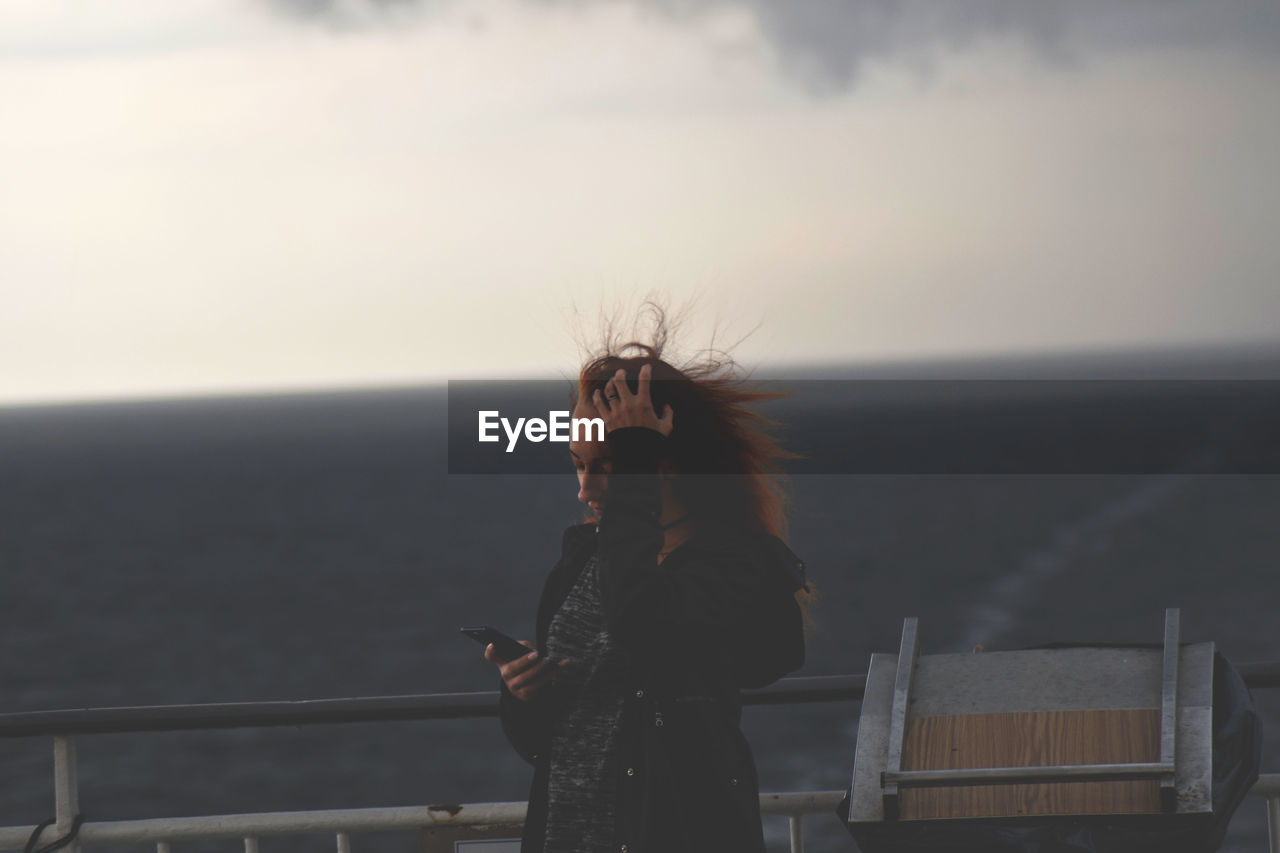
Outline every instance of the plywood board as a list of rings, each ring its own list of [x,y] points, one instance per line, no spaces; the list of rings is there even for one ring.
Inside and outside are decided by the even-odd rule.
[[[903,770],[911,770],[1143,762],[1159,761],[1159,710],[1131,709],[1015,712],[928,717],[908,720],[903,753]],[[1159,782],[1155,780],[905,788],[901,792],[901,816],[902,820],[1031,815],[1159,813]]]

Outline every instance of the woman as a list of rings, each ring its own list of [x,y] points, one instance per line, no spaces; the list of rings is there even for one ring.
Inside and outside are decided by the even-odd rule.
[[[584,367],[573,417],[604,419],[607,441],[574,441],[569,446],[580,486],[578,498],[592,510],[593,520],[564,533],[561,557],[546,582],[537,613],[537,651],[514,661],[500,662],[488,646],[485,657],[498,665],[503,679],[501,713],[505,733],[520,754],[535,766],[522,853],[638,853],[707,850],[764,851],[755,768],[740,726],[739,688],[762,686],[803,665],[803,618],[796,596],[804,590],[803,565],[779,539],[784,523],[779,495],[769,474],[784,453],[758,426],[760,419],[743,405],[769,396],[744,390],[715,365],[684,374],[660,359],[660,349],[632,344],[644,353],[637,357],[605,356]]]

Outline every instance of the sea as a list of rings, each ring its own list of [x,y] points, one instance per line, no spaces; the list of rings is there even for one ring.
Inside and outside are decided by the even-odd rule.
[[[458,627],[490,624],[521,638],[532,636],[534,607],[565,527],[584,519],[566,453],[563,473],[459,473],[450,457],[445,386],[0,408],[0,714],[34,710],[494,691],[497,673]],[[896,652],[905,617],[918,617],[922,653],[1015,649],[1055,642],[1158,643],[1166,607],[1181,607],[1183,641],[1212,641],[1233,662],[1280,660],[1280,477],[1264,452],[1257,464],[1165,466],[1097,464],[859,470],[855,460],[826,468],[810,454],[790,477],[790,541],[818,591],[802,676],[865,673],[872,652]],[[78,741],[82,812],[92,821],[231,813],[524,800],[532,772],[507,745],[496,718],[81,736]],[[765,791],[844,789],[850,781],[860,705],[851,701],[745,708],[743,721]],[[48,738],[0,739],[0,826],[32,825],[53,814],[52,749]],[[789,414],[825,435],[827,445],[876,439],[847,429],[861,386],[836,384],[804,409],[774,408],[785,442]],[[1224,851],[1266,850],[1264,802],[1250,797],[1233,820]],[[1263,769],[1280,773],[1280,689],[1253,691],[1266,725]],[[857,848],[834,814],[805,818],[807,850],[848,852]],[[418,850],[413,832],[354,835],[355,852]],[[264,851],[332,851],[332,836],[261,840]],[[948,403],[928,400],[910,410],[924,423],[947,424]],[[769,850],[787,850],[786,819],[765,818]],[[241,850],[230,842],[175,843],[174,851]],[[1067,394],[1052,416],[1059,425],[1082,405]],[[1207,441],[1228,452],[1232,434],[1219,430]]]

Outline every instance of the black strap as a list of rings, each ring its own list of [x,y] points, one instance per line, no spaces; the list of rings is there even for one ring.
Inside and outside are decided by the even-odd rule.
[[[50,818],[37,825],[28,840],[24,849],[24,853],[52,853],[70,844],[76,839],[84,819],[84,815],[77,815],[74,819],[70,830],[66,835],[42,847],[37,848],[36,844],[43,830],[55,823],[57,818]]]

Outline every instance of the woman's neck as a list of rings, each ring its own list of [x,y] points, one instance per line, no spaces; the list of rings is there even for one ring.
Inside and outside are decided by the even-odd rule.
[[[659,556],[659,562],[678,547],[693,536],[695,524],[678,500],[670,493],[669,488],[664,488],[662,507],[659,517],[659,523],[664,529],[664,541]]]

